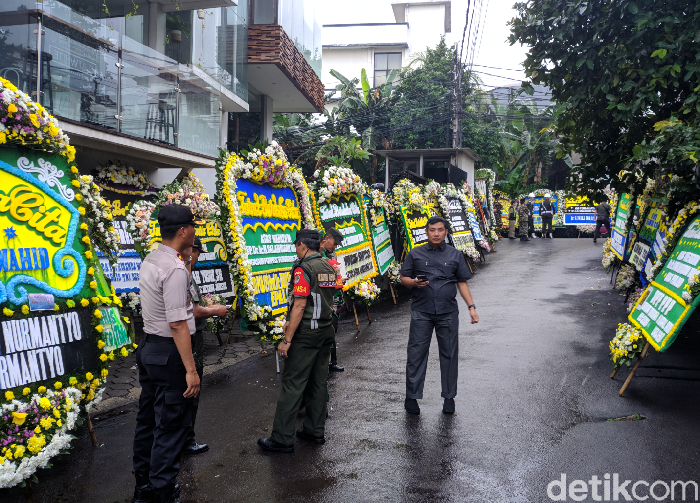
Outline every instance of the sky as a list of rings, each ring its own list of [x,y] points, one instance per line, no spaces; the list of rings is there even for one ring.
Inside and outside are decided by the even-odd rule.
[[[526,56],[527,48],[518,44],[510,46],[507,40],[510,31],[506,23],[517,14],[512,7],[516,0],[483,0],[483,9],[480,39],[474,59],[474,71],[480,72],[486,88],[518,85],[525,78],[521,64]],[[344,24],[376,22],[395,22],[391,6],[392,0],[320,0],[318,5],[323,9],[321,19],[324,24]],[[450,44],[457,40],[461,41],[466,18],[467,0],[452,0],[452,30]],[[342,11],[342,21],[338,16]]]

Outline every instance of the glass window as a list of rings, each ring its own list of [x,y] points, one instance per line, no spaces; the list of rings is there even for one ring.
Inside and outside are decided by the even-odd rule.
[[[374,71],[374,88],[383,85],[386,81],[388,75],[391,70],[397,70],[401,68],[401,53],[375,53],[374,58],[375,58]]]
[[[253,0],[253,24],[259,25],[264,24],[276,24],[276,0]]]

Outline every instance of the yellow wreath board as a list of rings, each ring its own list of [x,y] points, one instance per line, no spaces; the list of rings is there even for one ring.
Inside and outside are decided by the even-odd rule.
[[[427,204],[420,209],[416,209],[402,206],[400,209],[402,220],[406,234],[406,239],[409,251],[414,248],[425,244],[429,241],[425,229],[427,222],[433,215],[433,211]]]
[[[372,244],[372,235],[369,228],[366,208],[362,196],[355,193],[347,193],[332,196],[321,204],[316,204],[316,197],[311,198],[317,227],[325,229],[336,228],[344,237],[342,246],[336,248],[335,253],[340,266],[341,277],[347,278],[343,287],[344,292],[348,290],[361,282],[378,275],[378,268],[374,248]]]
[[[0,413],[10,417],[10,421],[0,421],[0,489],[15,486],[48,464],[51,458],[69,446],[79,413],[98,404],[108,371],[106,366],[118,355],[126,356],[135,349],[128,319],[122,318],[118,308],[121,304],[103,273],[93,244],[98,237],[95,220],[107,215],[99,197],[99,190],[88,176],[79,176],[78,169],[64,157],[46,152],[2,147],[0,151],[0,351]],[[88,217],[92,212],[99,212],[99,217]]]

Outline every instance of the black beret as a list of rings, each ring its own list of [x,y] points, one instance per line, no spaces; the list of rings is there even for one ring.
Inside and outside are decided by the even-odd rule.
[[[321,241],[321,236],[319,231],[314,229],[302,229],[296,232],[295,243],[302,239],[311,239]]]
[[[333,228],[330,228],[326,230],[326,235],[330,235],[338,246],[342,246],[343,236],[337,229]]]
[[[163,206],[160,211],[158,217],[159,226],[175,226],[180,225],[195,224],[195,218],[189,207],[182,205],[173,204]]]

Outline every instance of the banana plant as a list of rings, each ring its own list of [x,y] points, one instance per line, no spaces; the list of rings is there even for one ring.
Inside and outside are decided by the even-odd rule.
[[[390,105],[393,91],[393,83],[398,75],[398,70],[392,70],[388,75],[384,84],[373,89],[370,85],[366,70],[362,69],[360,79],[355,78],[349,79],[335,70],[331,70],[330,74],[341,82],[335,87],[341,94],[337,108],[339,119],[349,118],[353,127],[360,133],[362,140],[362,149],[375,149],[381,142],[381,137],[377,131],[377,126],[382,123],[387,109]],[[360,90],[356,87],[359,82]]]

